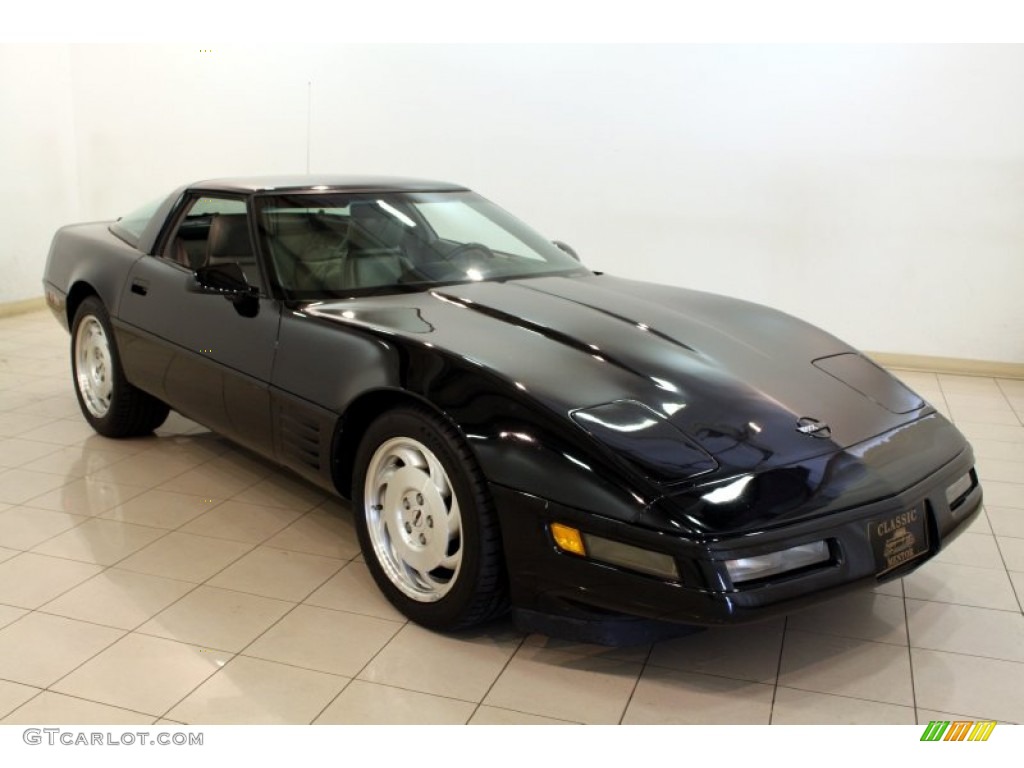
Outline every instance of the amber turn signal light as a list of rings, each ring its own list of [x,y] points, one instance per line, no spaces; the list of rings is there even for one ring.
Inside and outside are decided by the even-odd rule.
[[[551,533],[558,548],[564,551],[583,556],[586,556],[586,551],[580,531],[569,526],[559,523],[551,523],[550,528]]]

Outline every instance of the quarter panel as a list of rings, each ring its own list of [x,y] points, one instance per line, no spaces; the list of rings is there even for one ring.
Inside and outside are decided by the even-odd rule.
[[[66,298],[76,284],[84,283],[92,288],[99,297],[110,315],[115,318],[119,313],[119,298],[131,267],[142,256],[139,252],[116,237],[108,231],[109,221],[66,226],[58,230],[51,244],[44,273],[44,285],[49,285]],[[59,296],[50,296],[51,291],[46,292],[52,310],[58,311]]]

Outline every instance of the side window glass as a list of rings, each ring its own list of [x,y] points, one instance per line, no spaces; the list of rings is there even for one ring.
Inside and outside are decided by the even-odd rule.
[[[235,263],[240,266],[250,285],[259,285],[259,275],[251,239],[245,202],[239,199],[204,196],[192,200],[178,225],[176,232],[166,246],[164,257],[181,264],[192,271],[201,267]]]
[[[113,233],[132,246],[138,247],[139,239],[157,210],[164,202],[166,198],[160,198],[119,218],[110,228]]]

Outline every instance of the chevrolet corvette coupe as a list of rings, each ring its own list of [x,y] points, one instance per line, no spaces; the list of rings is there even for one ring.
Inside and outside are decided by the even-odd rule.
[[[307,176],[214,180],[195,183],[114,222],[71,225],[55,233],[43,281],[49,307],[70,332],[74,387],[84,418],[105,437],[151,433],[173,409],[350,501],[365,560],[382,592],[410,619],[438,631],[469,627],[513,608],[520,625],[602,639],[652,620],[692,626],[731,623],[777,615],[852,589],[902,577],[944,548],[978,513],[982,498],[969,443],[932,406],[853,348],[807,323],[764,306],[692,290],[619,278],[586,269],[568,246],[550,242],[486,199],[458,185],[402,179]]]

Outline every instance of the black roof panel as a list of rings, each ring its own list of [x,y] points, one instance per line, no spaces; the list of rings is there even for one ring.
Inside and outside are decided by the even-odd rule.
[[[189,188],[240,193],[298,191],[376,191],[387,192],[410,191],[447,191],[466,190],[464,186],[444,182],[398,177],[316,174],[312,175],[290,175],[210,179],[193,183]]]

